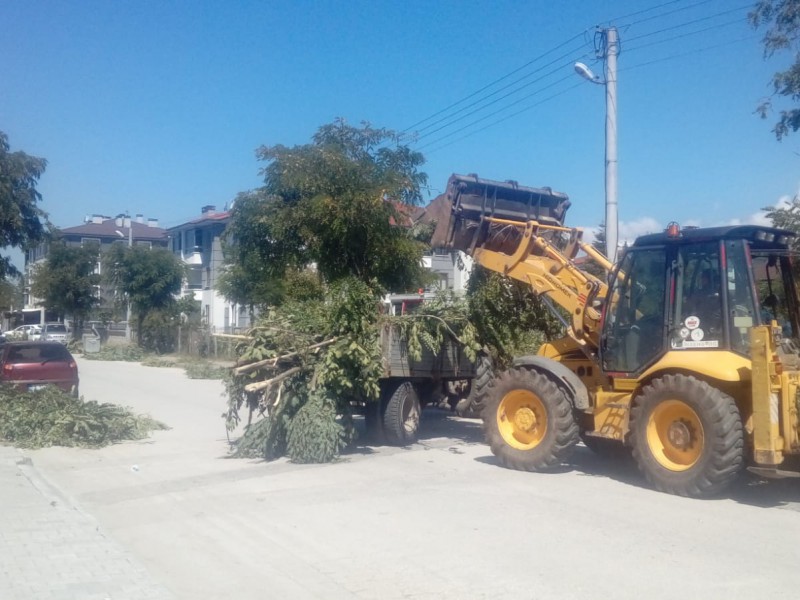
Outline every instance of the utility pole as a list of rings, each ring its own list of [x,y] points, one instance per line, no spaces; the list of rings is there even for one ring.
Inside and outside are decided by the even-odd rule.
[[[597,57],[605,60],[605,80],[594,74],[584,63],[578,62],[574,65],[575,71],[582,77],[593,83],[604,86],[606,91],[605,156],[605,220],[606,254],[610,261],[615,263],[618,244],[617,155],[617,59],[619,52],[619,41],[617,28],[611,27],[607,29],[599,29],[595,37],[596,42],[600,40],[599,46],[595,45]]]
[[[617,153],[617,59],[619,52],[618,33],[616,27],[611,27],[604,31],[606,39],[604,48],[606,63],[606,159],[605,184],[606,206],[605,220],[606,230],[606,253],[611,262],[615,262],[618,245],[618,191],[617,168],[618,164]]]
[[[130,298],[128,298],[127,306],[126,329],[126,339],[127,343],[131,343],[131,305]],[[127,218],[128,232],[128,244],[129,250],[133,245],[133,237],[132,228],[133,222],[129,215]]]

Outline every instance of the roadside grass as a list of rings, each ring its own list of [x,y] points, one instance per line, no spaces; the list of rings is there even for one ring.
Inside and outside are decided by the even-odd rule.
[[[164,368],[183,368],[188,378],[193,379],[210,379],[221,380],[227,377],[230,369],[223,364],[200,358],[177,355],[157,355],[148,353],[134,345],[105,346],[99,353],[83,353],[84,358],[91,360],[138,362],[147,367]]]
[[[146,415],[137,415],[125,407],[109,403],[88,402],[63,392],[54,386],[48,386],[40,390],[28,392],[3,384],[0,388],[0,440],[18,447],[32,449],[55,446],[98,448],[126,440],[139,440],[148,437],[151,431],[170,429],[167,425]]]

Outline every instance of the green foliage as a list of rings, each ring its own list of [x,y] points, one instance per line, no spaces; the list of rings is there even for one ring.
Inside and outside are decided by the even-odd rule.
[[[166,425],[149,417],[136,415],[125,408],[109,403],[86,402],[81,398],[75,398],[52,386],[33,392],[23,392],[15,388],[3,385],[0,389],[0,439],[19,447],[32,448],[59,446],[101,447],[124,440],[138,440],[147,437],[150,431],[168,429]]]
[[[771,111],[775,95],[786,98],[795,104],[800,100],[800,0],[759,0],[748,17],[755,28],[766,28],[763,40],[765,57],[771,57],[777,53],[787,51],[794,54],[794,60],[786,70],[776,72],[772,79],[774,92],[772,97],[761,104],[757,110],[765,119]],[[780,111],[778,120],[773,129],[778,140],[800,128],[800,108],[787,108]]]
[[[796,233],[798,237],[790,238],[789,244],[794,252],[800,251],[800,196],[795,196],[788,205],[777,205],[763,208],[766,217],[771,220],[773,226],[777,228],[785,229]]]
[[[175,297],[180,290],[184,274],[184,266],[174,254],[163,248],[149,248],[138,246],[131,247],[115,245],[105,255],[103,265],[105,277],[108,283],[121,293],[118,299],[120,303],[131,302],[131,307],[136,319],[139,343],[146,348],[161,352],[168,351],[174,343],[178,316],[182,307],[177,306]],[[168,332],[165,328],[171,328]]]
[[[259,148],[257,157],[267,163],[262,170],[265,180],[264,188],[240,196],[235,202],[227,232],[226,256],[227,270],[218,289],[228,298],[244,304],[265,305],[280,303],[286,294],[286,272],[314,262],[323,281],[332,282],[351,277],[394,291],[416,289],[425,278],[421,260],[425,244],[417,240],[407,226],[409,206],[421,201],[420,187],[428,178],[418,169],[424,162],[422,155],[401,144],[399,136],[390,130],[373,128],[367,124],[355,128],[340,120],[319,129],[311,143],[290,148],[281,145]]]
[[[125,345],[108,345],[102,348],[100,352],[85,354],[84,358],[89,360],[108,361],[114,361],[137,362],[141,361],[145,356],[145,352],[141,347],[134,345],[127,344]]]
[[[47,214],[39,208],[38,204],[41,200],[41,196],[36,187],[39,179],[45,170],[47,160],[28,155],[22,151],[10,152],[8,136],[0,130],[0,248],[17,247],[26,250],[46,240],[47,234]],[[5,279],[6,275],[19,275],[18,271],[10,262],[9,257],[3,255],[0,259],[0,280]]]
[[[230,369],[207,361],[194,361],[183,363],[182,365],[189,379],[212,379],[223,380],[228,376]]]
[[[318,463],[329,462],[338,457],[340,453],[353,439],[353,430],[352,425],[344,426],[337,420],[337,403],[331,400],[321,393],[316,393],[299,409],[293,419],[289,421],[286,431],[286,453],[291,460],[296,463]]]
[[[476,266],[471,275],[468,289],[469,319],[477,331],[477,338],[491,349],[498,364],[508,363],[514,356],[535,352],[541,343],[554,338],[562,332],[561,324],[528,285]]]
[[[172,352],[175,348],[177,336],[177,329],[180,321],[177,306],[173,306],[167,309],[151,309],[140,321],[138,337],[138,343],[143,348],[161,354]]]
[[[22,278],[18,276],[9,275],[4,279],[0,279],[0,310],[5,310],[9,311],[13,309],[18,309],[23,306],[24,296],[24,291]]]
[[[33,276],[32,291],[33,295],[42,299],[42,303],[47,309],[55,311],[61,317],[72,316],[77,325],[72,329],[76,336],[80,335],[83,322],[100,302],[95,289],[100,283],[100,275],[96,273],[100,250],[98,244],[89,244],[82,246],[67,246],[64,241],[58,240],[51,243],[46,260],[35,271]]]
[[[424,346],[435,355],[441,352],[445,343],[456,342],[461,346],[470,360],[475,360],[481,348],[476,328],[469,319],[469,305],[464,298],[457,298],[452,291],[446,290],[438,293],[433,300],[426,302],[418,312],[402,316],[384,317],[383,326],[393,327],[405,339],[409,355],[414,360],[420,360]]]
[[[239,304],[253,306],[270,306],[281,302],[284,297],[283,280],[286,269],[296,269],[302,267],[301,249],[302,242],[298,234],[285,219],[278,218],[278,204],[270,201],[262,190],[238,194],[231,212],[231,219],[225,230],[223,245],[225,268],[216,286],[224,297]]]

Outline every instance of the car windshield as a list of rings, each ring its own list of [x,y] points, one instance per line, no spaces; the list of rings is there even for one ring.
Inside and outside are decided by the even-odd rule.
[[[46,329],[48,333],[66,333],[66,327],[62,324],[51,324],[53,325],[48,325],[47,324]]]

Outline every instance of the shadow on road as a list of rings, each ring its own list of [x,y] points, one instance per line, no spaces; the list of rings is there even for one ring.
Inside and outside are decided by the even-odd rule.
[[[745,471],[730,487],[721,494],[704,501],[729,499],[739,503],[757,507],[770,508],[788,507],[796,505],[800,512],[800,479],[765,479]],[[624,484],[656,492],[639,471],[631,456],[600,456],[582,445],[578,445],[569,463],[549,472],[556,474],[572,471],[584,476],[609,478]],[[492,455],[474,458],[478,462],[495,465],[502,468],[496,458]]]

